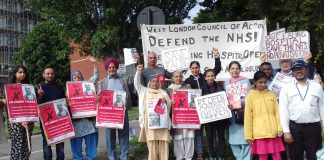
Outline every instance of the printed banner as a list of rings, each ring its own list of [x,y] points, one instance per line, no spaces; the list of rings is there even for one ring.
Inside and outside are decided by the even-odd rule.
[[[231,111],[228,106],[229,104],[226,95],[227,94],[223,91],[224,92],[219,92],[212,94],[195,98],[195,103],[200,122],[202,124],[229,118],[233,116],[232,115]]]
[[[130,65],[136,63],[135,55],[136,51],[137,53],[136,48],[125,48],[123,49],[124,55],[124,62],[125,66]]]
[[[29,122],[34,122],[38,121],[38,108],[35,90],[34,86],[29,84],[6,84],[5,87],[5,91],[7,102],[9,121],[10,123]]]
[[[158,129],[167,128],[169,127],[168,112],[167,106],[165,103],[161,103],[160,107],[158,108],[162,108],[164,109],[164,113],[162,114],[155,111],[159,100],[152,100],[147,102],[147,106],[148,122],[148,128],[151,129]]]
[[[200,128],[200,124],[198,115],[196,110],[195,101],[194,99],[201,96],[201,90],[197,90],[192,89],[188,90],[177,90],[177,91],[173,93],[172,98],[174,102],[172,109],[172,126],[173,128],[184,129],[198,129]]]
[[[126,93],[127,92],[123,91],[102,90],[99,94],[100,98],[99,99],[97,111],[96,125],[97,127],[112,128],[123,129],[124,124],[125,108]]]
[[[47,141],[47,144],[50,145],[62,142],[64,140],[75,136],[75,134],[70,115],[68,110],[66,106],[66,102],[65,98],[61,99],[60,99],[41,104],[39,106],[40,113],[39,113],[42,124]]]
[[[266,47],[268,56],[268,60],[290,59],[296,59],[303,58],[306,53],[310,51],[309,34],[309,32],[305,31],[301,31],[297,32],[291,32],[279,34],[275,34],[266,36]]]
[[[278,72],[273,80],[269,86],[269,90],[273,91],[276,95],[278,99],[279,97],[279,96],[281,89],[283,85],[288,83],[294,80],[294,78],[292,77],[286,76]]]
[[[164,68],[170,72],[173,72],[179,70],[187,70],[189,65],[190,65],[191,60],[189,50],[188,52],[188,47],[184,47],[186,48],[180,48],[169,50],[163,50],[161,56],[162,54],[162,57]]]
[[[153,51],[157,53],[158,66],[163,66],[163,58],[161,55],[164,50],[172,50],[176,48],[180,48],[187,47],[190,53],[190,61],[198,61],[201,65],[201,72],[209,68],[214,68],[215,63],[212,51],[214,47],[218,48],[222,64],[222,71],[217,76],[217,78],[225,79],[230,77],[227,68],[231,61],[238,61],[243,66],[241,76],[243,76],[252,79],[255,72],[258,71],[258,67],[261,63],[260,58],[261,52],[266,52],[265,43],[265,36],[267,35],[266,22],[265,20],[255,20],[251,21],[224,22],[216,23],[192,24],[186,25],[182,24],[172,25],[142,25],[141,29],[141,33],[144,57],[147,57],[148,51]],[[185,77],[189,77],[190,73],[185,73]],[[179,57],[175,57],[175,59],[179,59]],[[186,69],[190,69],[188,65]],[[146,63],[147,65],[147,59],[145,59]]]
[[[82,81],[69,81],[65,83],[67,84],[66,85],[69,101],[70,99],[70,104],[69,104],[72,116],[73,119],[77,118],[90,117],[95,117],[97,113],[96,108],[96,94],[94,84],[90,82]]]
[[[241,98],[245,97],[249,90],[249,85],[247,83],[243,83],[237,82],[236,83],[232,83],[227,86],[226,91],[229,103],[232,107],[234,109],[240,109],[242,106],[242,100]]]

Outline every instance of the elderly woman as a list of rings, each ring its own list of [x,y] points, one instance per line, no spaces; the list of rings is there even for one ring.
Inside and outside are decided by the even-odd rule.
[[[141,69],[137,69],[134,79],[134,84],[139,96],[139,120],[141,129],[139,138],[139,142],[146,142],[149,151],[148,160],[167,160],[169,156],[169,150],[170,134],[169,130],[171,126],[171,121],[169,115],[170,111],[171,101],[166,91],[162,90],[160,83],[159,78],[155,77],[151,77],[146,88],[141,83]],[[154,112],[157,107],[160,111],[158,113]],[[155,126],[160,126],[163,125],[163,127],[154,127]],[[168,118],[164,119],[166,115]],[[151,110],[155,107],[154,111]]]
[[[86,148],[85,148],[87,160],[93,160],[97,158],[98,133],[98,132],[95,126],[95,117],[90,117],[88,118],[84,118],[72,119],[72,122],[76,133],[75,137],[70,139],[71,147],[73,155],[73,159],[76,160],[82,160],[82,142],[84,138],[85,142]],[[95,60],[92,56],[88,59],[93,63],[94,67],[93,76],[87,81],[94,83],[98,82],[99,74],[98,67],[96,63],[96,58]],[[81,72],[77,70],[74,70],[71,74],[71,81],[85,81]]]
[[[183,160],[183,159],[187,160],[192,159],[194,152],[194,148],[195,132],[194,130],[186,129],[175,129],[177,130],[172,130],[172,136],[174,143],[174,154],[176,158],[176,160]],[[172,79],[174,83],[169,86],[167,90],[170,95],[177,90],[182,89],[190,89],[192,88],[188,86],[190,85],[185,85],[183,82],[183,75],[182,71],[177,71],[173,73]]]

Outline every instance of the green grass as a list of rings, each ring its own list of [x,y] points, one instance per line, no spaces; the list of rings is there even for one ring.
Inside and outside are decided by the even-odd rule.
[[[137,106],[135,107],[131,107],[130,111],[129,109],[128,112],[129,121],[136,120],[138,120],[138,107]]]

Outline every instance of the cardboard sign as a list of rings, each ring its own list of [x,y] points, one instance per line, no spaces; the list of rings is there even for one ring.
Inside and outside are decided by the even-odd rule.
[[[7,102],[9,121],[10,123],[29,122],[34,122],[38,121],[38,108],[35,90],[34,86],[29,84],[6,84],[5,87],[5,91]]]
[[[274,92],[276,95],[278,99],[279,97],[279,96],[281,89],[283,85],[288,83],[294,80],[294,78],[292,77],[286,76],[278,72],[273,80],[269,86],[269,90]]]
[[[241,83],[241,81],[235,83],[231,83],[227,86],[226,91],[230,106],[231,104],[232,106],[232,108],[235,109],[240,109],[242,106],[242,102],[241,98],[244,97],[248,93],[249,89],[249,85],[246,83]]]
[[[203,124],[220,120],[225,119],[233,117],[231,111],[228,107],[229,104],[227,98],[226,94],[223,90],[222,92],[219,92],[199,97],[195,98],[195,103],[200,122],[202,124]]]
[[[178,90],[173,93],[172,98],[174,102],[173,106],[172,107],[172,128],[185,129],[198,129],[200,128],[200,124],[199,119],[196,108],[194,99],[201,96],[201,90],[196,90],[191,89],[187,90]]]
[[[161,107],[159,108],[163,108],[164,112],[162,114],[158,113],[156,113],[155,108],[159,100],[152,100],[147,102],[147,106],[148,122],[148,128],[151,129],[160,129],[167,128],[169,127],[168,114],[167,110],[167,106],[166,104],[162,102]]]
[[[191,60],[189,50],[188,52],[188,47],[184,47],[186,48],[179,48],[168,50],[163,50],[161,56],[162,54],[162,57],[164,68],[170,72],[173,72],[179,70],[187,70],[189,65],[190,65]]]
[[[303,58],[306,53],[310,51],[309,34],[309,32],[305,31],[301,31],[297,32],[291,32],[279,34],[270,35],[266,36],[266,47],[268,56],[268,60],[292,59],[296,59]]]
[[[52,101],[45,103],[39,105],[39,110],[40,110],[39,114],[42,124],[48,145],[59,143],[67,139],[75,136],[75,134],[70,115],[68,110],[66,106],[66,101],[64,97],[63,99],[59,99],[54,101]]]
[[[123,49],[124,55],[124,62],[125,66],[130,65],[136,63],[135,54],[137,52],[136,48],[125,48]]]
[[[102,90],[99,94],[99,100],[97,110],[96,126],[99,127],[110,128],[123,129],[124,123],[125,109],[126,93],[127,92],[123,91]]]
[[[96,94],[94,84],[90,82],[82,81],[67,81],[66,85],[68,96],[70,100],[70,105],[69,105],[71,110],[72,118],[77,118],[92,117],[96,116],[97,112],[96,109]]]

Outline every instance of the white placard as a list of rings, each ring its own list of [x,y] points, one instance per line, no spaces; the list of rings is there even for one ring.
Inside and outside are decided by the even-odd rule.
[[[187,70],[189,65],[190,65],[191,60],[189,50],[188,52],[188,47],[183,47],[185,48],[178,48],[170,50],[163,50],[162,53],[162,57],[164,68],[170,72],[173,72],[179,70]]]
[[[231,111],[228,107],[229,103],[227,99],[225,91],[221,91],[223,92],[219,92],[212,94],[207,95],[200,97],[195,98],[195,102],[196,108],[199,118],[201,124],[203,124],[211,122],[229,118],[233,116],[232,115]]]
[[[161,55],[163,50],[171,50],[177,48],[188,47],[190,54],[190,61],[199,61],[202,67],[200,67],[202,74],[206,68],[214,68],[215,63],[212,51],[213,47],[218,48],[222,64],[222,71],[217,76],[217,78],[225,79],[231,77],[226,69],[231,61],[238,61],[243,67],[240,75],[251,79],[261,63],[260,58],[261,52],[266,52],[265,45],[265,36],[267,35],[266,22],[265,20],[253,20],[251,21],[243,21],[196,24],[159,25],[142,25],[141,30],[144,57],[147,57],[148,51],[153,51],[157,53],[158,65],[163,66],[163,59]],[[190,73],[185,73],[185,77],[189,77]],[[145,58],[145,61],[147,65],[147,59]],[[186,69],[190,69],[188,65]]]
[[[166,104],[164,103],[162,103],[162,108],[164,108],[164,113],[162,114],[156,113],[154,110],[156,105],[158,101],[159,100],[151,100],[147,102],[147,106],[148,110],[147,109],[148,119],[148,128],[151,129],[165,129],[169,127],[168,113],[168,109]]]
[[[136,49],[137,48],[125,48],[123,49],[124,55],[124,61],[126,66],[132,64],[136,63],[135,57]]]
[[[266,36],[266,47],[268,56],[268,60],[290,59],[296,59],[303,58],[306,53],[310,51],[309,34],[309,32],[305,31],[300,31],[298,32],[290,32],[282,34],[278,34],[270,35]]]
[[[278,99],[279,97],[279,96],[282,86],[294,80],[294,78],[289,76],[286,76],[278,72],[273,80],[269,86],[269,90],[273,91],[276,95]]]

